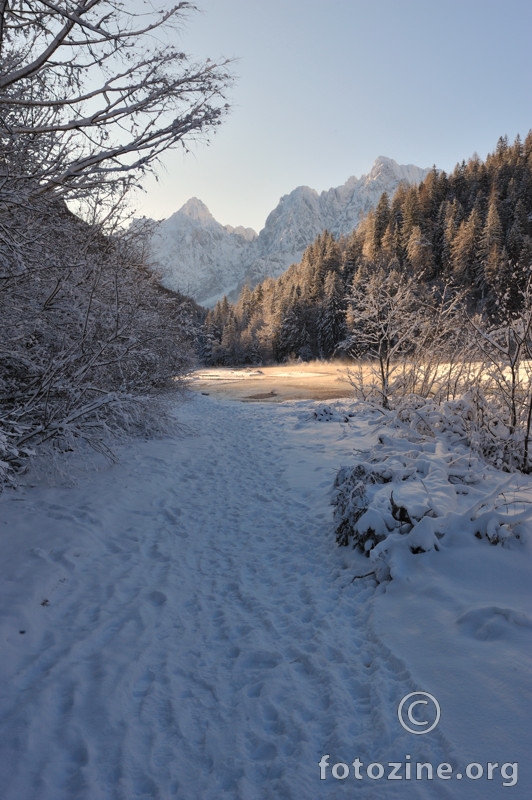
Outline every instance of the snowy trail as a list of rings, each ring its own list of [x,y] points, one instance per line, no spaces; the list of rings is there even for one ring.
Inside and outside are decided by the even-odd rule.
[[[197,396],[178,412],[190,429],[182,438],[133,444],[121,451],[121,462],[72,488],[35,488],[1,503],[3,531],[17,530],[17,549],[3,533],[2,557],[10,567],[6,591],[12,595],[0,614],[3,659],[0,674],[0,775],[2,800],[149,800],[295,799],[359,797],[445,798],[462,796],[445,783],[333,780],[320,781],[318,763],[323,754],[330,754],[330,762],[404,762],[406,753],[436,765],[453,757],[443,734],[414,738],[399,727],[396,713],[399,700],[417,687],[407,669],[375,635],[371,622],[372,580],[355,581],[330,537],[329,490],[342,451],[347,461],[356,441],[356,424],[348,435],[338,426],[336,450],[329,452],[323,425],[312,433],[298,422],[303,405],[248,405]],[[483,796],[473,783],[464,797]],[[24,525],[17,514],[24,506]],[[46,530],[46,547],[39,543]]]

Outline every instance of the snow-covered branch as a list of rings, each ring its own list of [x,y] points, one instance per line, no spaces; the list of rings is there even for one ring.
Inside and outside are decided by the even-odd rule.
[[[153,169],[160,155],[169,148],[184,146],[196,137],[208,137],[229,109],[224,96],[232,81],[228,59],[194,64],[171,43],[183,18],[196,7],[184,1],[170,8],[145,14],[136,13],[117,0],[81,0],[61,4],[44,0],[21,1],[15,4],[4,2],[0,5],[0,200],[4,208],[44,193],[80,198],[100,186],[111,186],[118,192],[133,184],[143,172]]]

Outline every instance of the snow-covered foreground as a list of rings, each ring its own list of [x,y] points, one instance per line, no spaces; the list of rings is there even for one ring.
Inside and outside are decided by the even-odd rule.
[[[153,800],[285,799],[344,798],[526,798],[531,791],[530,663],[532,616],[528,607],[531,567],[528,537],[512,548],[493,547],[483,540],[418,555],[415,569],[378,588],[372,578],[352,579],[369,561],[334,545],[330,492],[338,466],[354,463],[353,449],[366,449],[377,436],[368,416],[320,424],[311,414],[316,403],[244,404],[198,395],[176,411],[187,429],[180,437],[124,445],[118,464],[81,476],[75,488],[36,486],[0,497],[1,608],[0,613],[0,795],[3,800]],[[427,735],[412,735],[400,726],[396,710],[402,698],[414,691],[431,692],[441,704],[440,724]],[[415,780],[415,762],[431,763],[434,779]]]

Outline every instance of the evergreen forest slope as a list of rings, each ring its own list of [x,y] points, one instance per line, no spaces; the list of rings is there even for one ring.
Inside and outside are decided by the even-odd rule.
[[[326,229],[305,251],[300,263],[292,266],[276,279],[268,278],[252,289],[245,286],[234,305],[223,298],[207,316],[201,353],[206,364],[237,364],[287,360],[291,356],[304,359],[329,357],[351,350],[358,328],[359,314],[352,300],[353,289],[370,275],[395,274],[413,282],[418,293],[423,292],[441,304],[446,297],[462,295],[469,312],[480,312],[490,323],[519,310],[532,261],[532,131],[522,140],[518,136],[512,145],[505,136],[500,138],[494,151],[483,161],[477,155],[457,165],[451,175],[434,168],[419,185],[402,184],[391,197],[384,191],[375,209],[370,211],[350,235],[336,237]]]

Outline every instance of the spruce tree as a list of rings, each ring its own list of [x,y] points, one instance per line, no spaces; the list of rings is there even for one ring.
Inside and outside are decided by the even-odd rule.
[[[324,297],[318,314],[317,327],[317,335],[319,356],[323,358],[330,358],[334,353],[337,345],[345,337],[345,292],[343,283],[338,275],[333,272],[327,272],[324,284]]]

